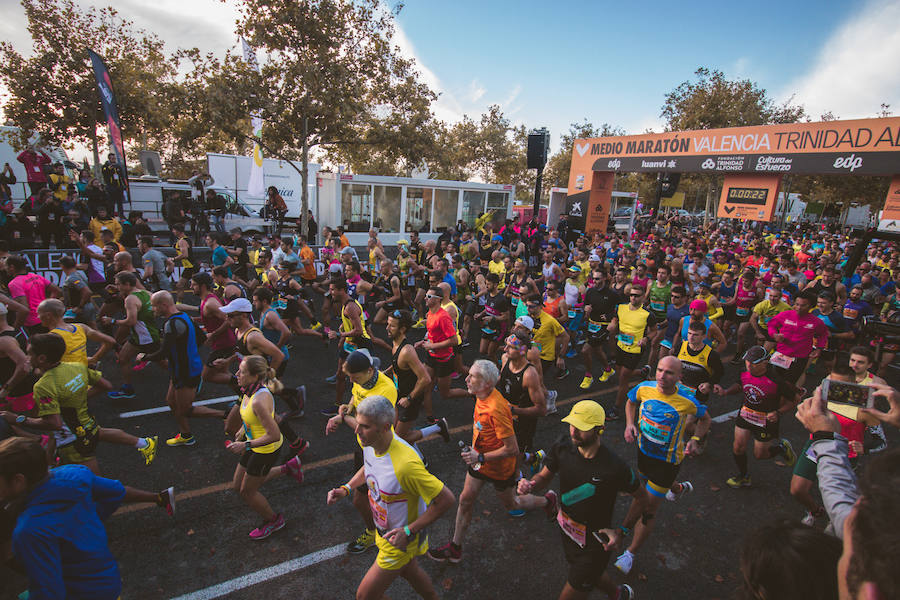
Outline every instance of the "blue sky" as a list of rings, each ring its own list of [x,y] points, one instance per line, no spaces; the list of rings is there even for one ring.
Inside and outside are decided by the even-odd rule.
[[[698,66],[722,69],[729,78],[750,78],[781,102],[793,95],[815,119],[828,109],[841,118],[873,117],[885,101],[900,115],[900,26],[900,0],[818,1],[691,2],[483,1],[436,2],[432,0],[408,0],[398,19],[397,42],[404,53],[416,59],[423,79],[442,95],[434,107],[437,117],[452,122],[467,114],[475,119],[495,102],[514,123],[531,127],[548,126],[553,136],[553,151],[570,123],[587,118],[596,125],[607,122],[635,133],[663,127],[659,115],[665,94],[692,76]],[[236,16],[233,1],[205,0],[116,0],[116,8],[138,26],[157,33],[171,48],[196,46],[205,52],[241,51],[232,27]],[[26,53],[30,44],[19,0],[0,0],[0,36]],[[111,1],[75,0],[78,4],[101,6]]]

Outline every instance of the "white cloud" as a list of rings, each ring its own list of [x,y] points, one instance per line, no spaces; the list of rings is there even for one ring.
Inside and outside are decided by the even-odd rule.
[[[473,79],[470,83],[467,98],[470,102],[476,102],[483,97],[487,90],[480,83],[477,79]]]
[[[783,101],[794,95],[794,102],[802,104],[813,119],[830,110],[841,119],[876,116],[882,102],[891,104],[895,109],[900,108],[900,73],[897,69],[897,58],[900,54],[900,29],[896,26],[900,19],[900,0],[875,0],[837,30],[823,43],[821,51],[809,72],[790,83],[779,96]]]

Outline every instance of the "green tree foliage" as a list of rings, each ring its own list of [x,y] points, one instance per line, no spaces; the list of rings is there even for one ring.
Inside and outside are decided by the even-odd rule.
[[[562,135],[560,142],[560,150],[549,158],[544,173],[544,187],[548,190],[552,187],[567,187],[571,165],[574,140],[588,138],[626,135],[624,128],[604,123],[598,128],[594,126],[586,117],[582,122],[573,122],[567,132]]]
[[[93,71],[86,51],[88,47],[103,57],[109,70],[117,98],[124,140],[133,141],[164,131],[171,121],[171,87],[175,73],[175,64],[165,56],[163,43],[157,36],[136,28],[112,8],[82,9],[72,0],[22,0],[32,41],[31,55],[26,58],[8,42],[0,42],[0,81],[8,88],[9,97],[3,108],[6,118],[21,129],[22,135],[12,143],[22,148],[33,133],[39,133],[43,143],[70,147],[75,142],[96,143],[96,127],[104,122]]]

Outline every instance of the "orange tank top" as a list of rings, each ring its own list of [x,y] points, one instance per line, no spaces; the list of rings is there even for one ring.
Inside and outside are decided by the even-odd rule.
[[[549,298],[545,298],[544,306],[544,310],[550,315],[556,319],[560,319],[561,315],[559,308],[559,304],[563,297],[564,296],[560,295],[556,299],[551,301]]]

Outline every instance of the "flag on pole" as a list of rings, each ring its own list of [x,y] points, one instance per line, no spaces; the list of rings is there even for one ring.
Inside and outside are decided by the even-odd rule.
[[[248,195],[252,197],[262,197],[266,196],[264,179],[262,150],[258,142],[254,141],[251,168],[248,186]],[[260,70],[255,51],[242,37],[243,56],[246,63],[258,73]],[[254,138],[260,139],[262,134],[262,128],[263,122],[258,112],[251,115],[251,125]]]
[[[124,180],[124,188],[130,204],[130,193],[128,189],[127,170],[124,145],[121,130],[120,119],[118,114],[117,105],[108,69],[100,56],[91,50],[87,49],[93,68],[105,117],[106,117],[110,140],[110,145],[118,163],[121,167]]]

